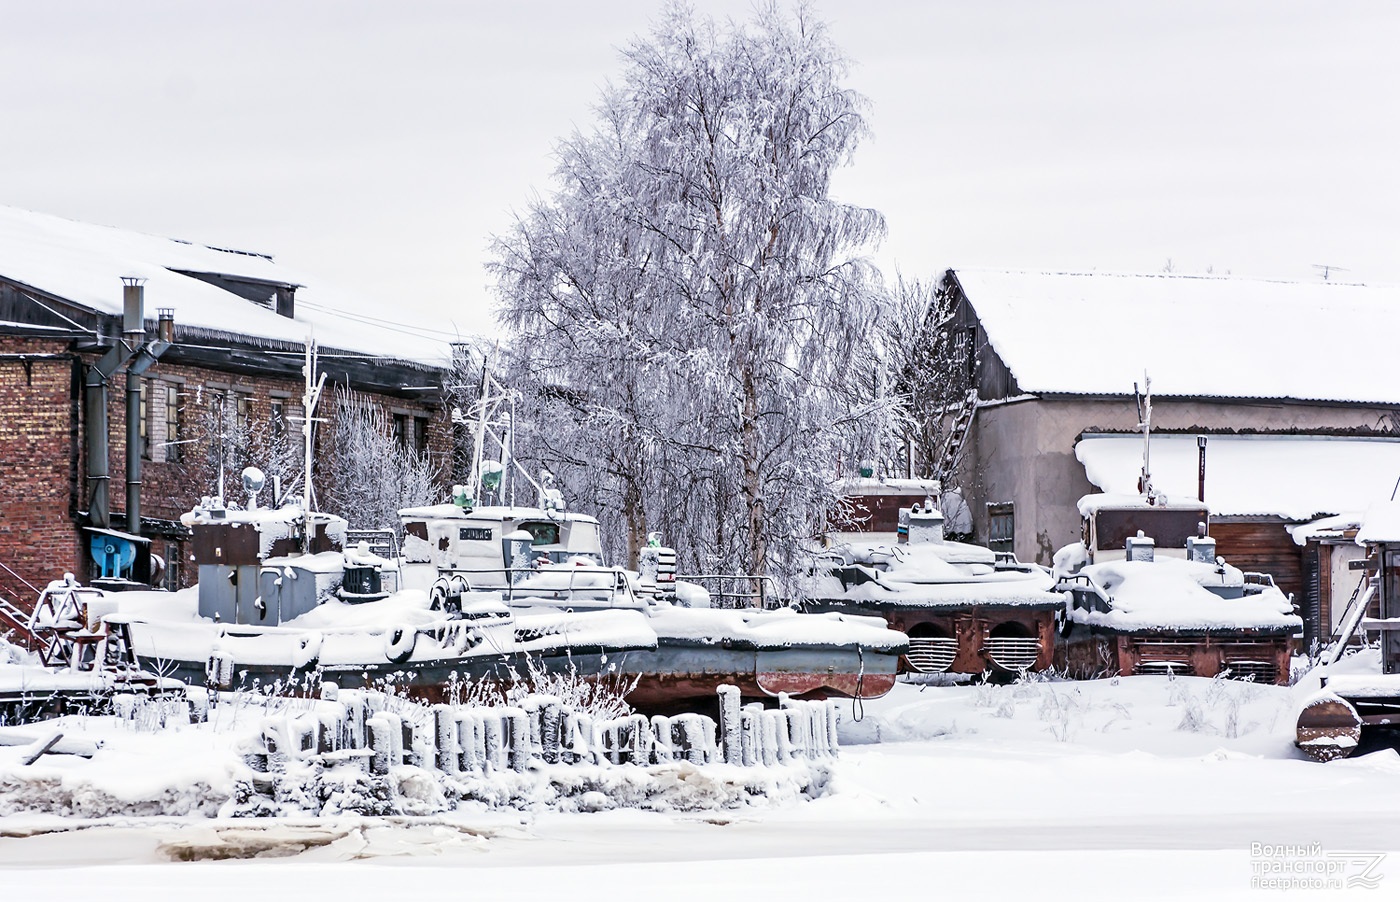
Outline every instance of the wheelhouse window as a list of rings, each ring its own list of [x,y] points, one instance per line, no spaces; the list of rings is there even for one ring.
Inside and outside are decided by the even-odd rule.
[[[526,522],[520,524],[520,528],[529,533],[532,538],[532,546],[551,545],[559,544],[560,538],[559,525],[555,523],[539,522]]]

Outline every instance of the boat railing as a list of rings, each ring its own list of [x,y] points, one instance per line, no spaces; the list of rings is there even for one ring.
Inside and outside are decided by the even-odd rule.
[[[484,591],[499,592],[509,605],[518,599],[540,599],[569,606],[584,602],[606,602],[608,607],[643,607],[643,602],[636,594],[626,572],[612,567],[590,565],[558,566],[545,570],[530,568],[474,568],[438,567],[438,573],[456,587],[455,593]],[[543,576],[567,576],[566,586],[531,584],[530,577]],[[579,578],[596,575],[610,575],[609,584],[578,585]]]
[[[1249,595],[1259,594],[1270,588],[1278,588],[1271,574],[1258,572],[1243,572],[1244,594]]]
[[[1060,577],[1055,587],[1056,591],[1070,591],[1073,608],[1088,611],[1107,612],[1111,607],[1110,600],[1103,590],[1085,574],[1079,573]]]
[[[710,593],[710,607],[734,609],[747,608],[770,609],[781,606],[782,598],[777,582],[772,577],[750,574],[677,574],[677,580],[698,584]]]
[[[383,529],[347,529],[345,534],[344,547],[348,549],[357,545],[362,542],[366,544],[370,552],[389,561],[399,558],[399,545],[397,533],[392,529]]]

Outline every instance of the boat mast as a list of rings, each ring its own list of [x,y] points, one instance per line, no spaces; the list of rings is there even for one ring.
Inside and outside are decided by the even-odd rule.
[[[303,415],[302,430],[304,442],[304,465],[302,498],[303,520],[302,552],[310,554],[312,525],[310,516],[314,499],[312,488],[312,476],[313,424],[316,420],[313,415],[324,386],[325,372],[316,377],[316,351],[314,338],[308,338],[305,353],[304,372]]]

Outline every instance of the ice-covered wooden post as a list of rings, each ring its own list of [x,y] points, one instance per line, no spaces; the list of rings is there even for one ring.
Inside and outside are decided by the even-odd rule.
[[[551,698],[543,704],[540,712],[541,754],[544,761],[550,764],[558,763],[560,759],[560,752],[561,704],[557,698]]]
[[[660,715],[654,715],[650,720],[650,731],[652,735],[652,753],[656,763],[667,763],[675,760],[676,729],[670,718]]]
[[[452,707],[444,704],[440,704],[432,706],[432,712],[436,729],[436,767],[446,774],[455,774],[461,771],[460,750],[456,713]]]
[[[531,739],[530,717],[527,712],[520,708],[507,708],[504,713],[510,727],[509,762],[512,769],[517,772],[523,772],[528,769],[528,765],[532,756],[533,746]]]
[[[778,720],[781,712],[773,711],[763,711],[760,715],[761,739],[761,763],[766,766],[772,766],[778,758]]]
[[[763,715],[763,706],[759,703],[752,703],[743,707],[740,712],[741,740],[741,754],[742,764],[746,766],[753,766],[761,763],[762,757],[761,741],[762,737],[760,721]]]
[[[465,711],[460,715],[458,738],[462,754],[462,769],[470,772],[484,769],[486,761],[484,724],[482,717],[475,712]]]
[[[493,712],[486,714],[483,718],[483,726],[484,764],[488,765],[488,769],[502,769],[504,761],[502,729],[503,725],[500,717]]]
[[[347,743],[350,748],[361,749],[368,747],[368,739],[366,731],[366,723],[368,715],[368,706],[364,691],[347,690],[337,693],[338,698],[345,708],[347,733]]]
[[[718,687],[720,710],[719,730],[721,751],[725,762],[738,765],[743,763],[742,742],[742,731],[740,710],[740,695],[738,687],[727,684]]]
[[[398,725],[392,722],[389,715],[378,713],[366,719],[366,730],[369,740],[369,746],[372,752],[370,763],[371,772],[376,775],[385,775],[389,773],[392,763],[394,735],[398,730]]]

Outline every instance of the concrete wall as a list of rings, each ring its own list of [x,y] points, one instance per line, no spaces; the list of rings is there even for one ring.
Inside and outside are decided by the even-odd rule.
[[[1131,432],[1137,428],[1137,409],[1131,396],[1116,399],[1038,399],[996,404],[979,409],[970,432],[961,475],[978,542],[986,543],[988,532],[986,504],[1009,501],[1015,503],[1016,554],[1020,559],[1049,565],[1055,550],[1080,538],[1080,520],[1076,506],[1079,497],[1094,490],[1074,454],[1075,441],[1083,431]],[[1249,401],[1211,401],[1153,398],[1153,430],[1191,433],[1362,430],[1385,428],[1396,413],[1393,408]]]

